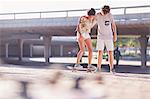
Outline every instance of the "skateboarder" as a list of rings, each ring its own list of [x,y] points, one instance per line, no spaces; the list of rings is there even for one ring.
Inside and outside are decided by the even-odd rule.
[[[75,69],[81,69],[84,67],[80,65],[80,61],[83,55],[85,47],[87,47],[88,51],[88,69],[92,67],[91,63],[92,61],[92,51],[93,53],[92,48],[93,50],[91,38],[89,33],[91,32],[91,28],[95,25],[95,13],[96,13],[95,9],[91,8],[87,13],[87,16],[81,16],[78,24],[76,29],[77,33],[76,31],[77,35],[77,39],[79,47],[79,51],[77,55],[76,65],[75,63],[74,68]]]

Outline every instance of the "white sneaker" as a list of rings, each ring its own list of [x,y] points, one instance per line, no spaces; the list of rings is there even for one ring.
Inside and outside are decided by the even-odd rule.
[[[96,67],[92,65],[88,65],[87,68],[91,70],[94,70],[94,72],[97,68]]]
[[[102,72],[100,71],[102,70],[97,67],[94,72],[97,73]]]
[[[75,64],[74,67],[74,69],[84,69],[82,68],[84,67],[79,64]]]
[[[115,74],[115,69],[113,69],[111,70],[110,71],[111,74]]]

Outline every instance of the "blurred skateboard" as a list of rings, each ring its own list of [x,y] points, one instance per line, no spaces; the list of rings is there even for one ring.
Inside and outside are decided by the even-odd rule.
[[[91,69],[85,68],[75,68],[72,66],[67,66],[67,69],[72,70],[72,72],[80,71],[84,71],[91,72],[95,71],[95,68],[89,68]]]

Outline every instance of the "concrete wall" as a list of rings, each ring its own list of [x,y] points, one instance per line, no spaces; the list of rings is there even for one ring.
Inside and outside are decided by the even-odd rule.
[[[65,57],[66,56],[74,56],[76,55],[78,50],[78,46],[75,44],[74,43],[67,45],[63,45],[63,54],[61,54]],[[44,46],[42,45],[33,45],[32,50],[32,56],[35,57],[44,57]],[[14,43],[15,44],[9,44],[8,51],[9,49],[8,54],[9,52],[9,57],[17,57],[19,54],[18,44]],[[61,57],[60,45],[59,44],[55,45],[53,44],[51,47],[51,51],[50,49],[51,55],[49,56],[56,57]],[[23,57],[30,57],[30,45],[28,44],[24,44],[23,47]],[[5,45],[4,44],[0,44],[0,55],[1,57],[5,57],[6,52],[5,47]]]

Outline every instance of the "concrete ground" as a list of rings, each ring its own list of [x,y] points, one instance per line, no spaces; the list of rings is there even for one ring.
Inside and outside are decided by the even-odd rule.
[[[139,99],[149,99],[150,97],[150,84],[149,86],[150,78],[150,66],[144,68],[139,65],[134,61],[131,61],[135,64],[131,64],[130,65],[128,61],[121,62],[121,64],[120,65],[115,67],[116,69],[116,73],[114,74],[109,73],[109,66],[107,65],[107,61],[103,60],[102,71],[101,73],[87,73],[86,71],[82,71],[72,72],[71,70],[67,69],[67,66],[73,66],[75,59],[76,58],[51,58],[51,64],[47,64],[43,62],[42,58],[37,59],[35,58],[24,58],[23,61],[17,61],[17,60],[13,58],[8,61],[4,64],[0,64],[0,99],[134,99],[132,98]],[[86,59],[83,58],[83,62],[84,61],[82,65],[86,67]]]
[[[76,57],[53,57],[49,59],[51,60],[50,61],[53,63],[75,63],[76,61]],[[140,66],[141,64],[141,62],[137,60],[123,60],[121,59],[119,63],[121,65],[125,65]],[[45,61],[44,58],[24,58],[25,60],[29,60],[37,62],[44,62]],[[87,57],[83,57],[82,59],[82,63],[87,63],[88,62],[88,58]],[[95,58],[92,59],[92,64],[97,64],[97,59]],[[102,64],[108,64],[108,61],[107,61],[104,59],[103,58]],[[150,61],[147,61],[147,66],[150,66]],[[116,63],[115,60],[114,63]]]
[[[22,59],[24,60],[20,61],[19,62],[17,58],[10,58],[4,62],[3,66],[5,65],[10,67],[14,67],[13,65],[17,66],[17,67],[34,68],[41,68],[39,69],[45,68],[49,68],[50,66],[50,64],[63,64],[62,67],[66,69],[68,69],[65,67],[69,66],[73,66],[74,65],[76,61],[76,57],[52,57],[54,58],[50,58],[50,62],[51,63],[47,64],[44,62],[44,58],[24,58]],[[117,73],[123,73],[140,74],[150,74],[150,61],[147,62],[147,65],[148,66],[144,67],[140,65],[140,61],[135,61],[131,60],[133,61],[127,60],[120,60],[119,65],[120,66],[115,66],[114,64]],[[107,60],[106,62],[105,58],[102,62],[102,71],[108,72],[109,70],[109,64]],[[87,57],[83,57],[82,59],[82,63],[81,66],[82,64],[85,68],[87,65]],[[97,66],[97,59],[93,59],[92,62],[93,65]],[[114,63],[115,65],[115,60]]]
[[[150,76],[149,74],[125,73],[118,73],[112,74],[106,71],[107,72],[95,73],[88,73],[85,71],[81,71],[73,72],[69,70],[66,69],[64,64],[50,64],[44,67],[47,67],[45,68],[29,68],[25,66],[5,64],[4,64],[0,66],[0,99],[149,99],[150,95],[149,93],[150,91],[150,86],[149,84],[150,80]],[[77,82],[79,77],[80,78],[81,82]]]

